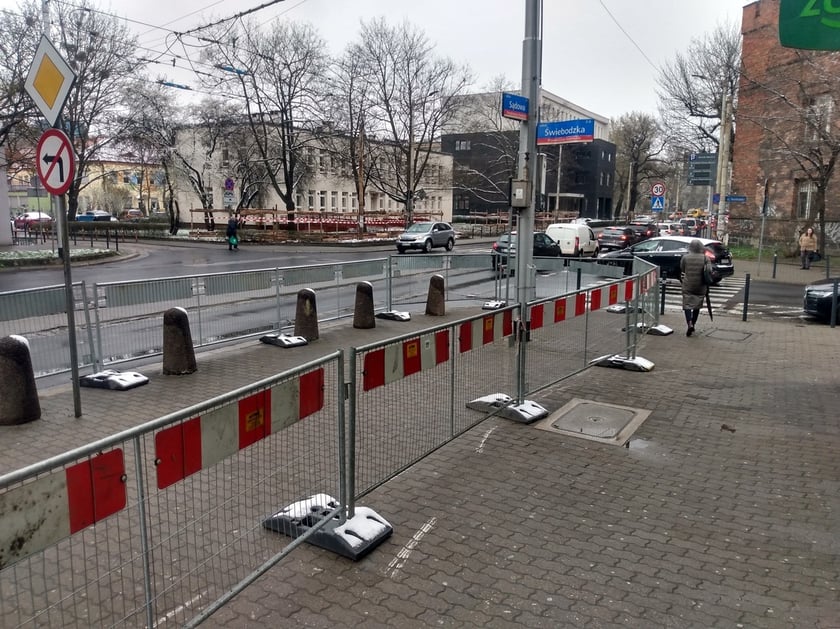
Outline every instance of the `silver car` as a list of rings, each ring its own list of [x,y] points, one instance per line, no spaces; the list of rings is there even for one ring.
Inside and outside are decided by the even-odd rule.
[[[419,249],[427,253],[436,247],[444,247],[448,252],[454,248],[455,240],[455,233],[450,224],[443,222],[419,222],[411,225],[399,237],[396,242],[396,247],[399,253],[403,253],[409,249]]]

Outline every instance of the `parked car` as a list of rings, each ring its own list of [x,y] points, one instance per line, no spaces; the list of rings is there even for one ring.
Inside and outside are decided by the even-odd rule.
[[[828,278],[816,281],[806,286],[804,291],[803,308],[805,314],[816,317],[825,322],[830,323],[831,314],[832,298],[835,282],[840,280],[840,278]]]
[[[32,211],[21,214],[14,219],[14,229],[29,229],[42,227],[46,227],[52,224],[53,218],[45,213],[37,211]]]
[[[589,256],[597,257],[600,249],[597,238],[592,230],[588,225],[572,223],[557,223],[548,225],[545,231],[546,235],[559,244],[562,255],[577,257]]]
[[[688,245],[695,238],[682,236],[662,236],[648,239],[624,249],[599,255],[599,260],[609,264],[612,260],[617,264],[624,264],[626,268],[630,268],[630,262],[635,256],[660,267],[661,277],[665,278],[680,279],[680,262],[683,256],[688,253]],[[719,278],[727,277],[734,274],[734,266],[730,252],[720,241],[700,238],[705,250],[705,254],[709,259]]]
[[[704,228],[706,227],[706,223],[703,219],[697,218],[684,218],[679,221],[684,227],[686,237],[687,236],[699,236]]]
[[[125,209],[120,215],[120,220],[136,222],[145,217],[143,213],[140,209]]]
[[[396,242],[396,247],[399,253],[403,253],[409,249],[419,249],[427,253],[436,247],[445,247],[448,252],[454,248],[455,240],[455,233],[450,224],[442,222],[419,222],[411,225],[399,237]]]
[[[633,228],[624,226],[605,227],[597,236],[600,250],[601,252],[619,249],[623,249],[639,241],[640,237]]]
[[[493,270],[497,269],[499,265],[508,265],[508,255],[515,256],[516,252],[517,235],[516,232],[502,234],[494,244],[491,253],[491,262]],[[559,257],[561,253],[560,245],[556,242],[544,232],[534,232],[533,237],[533,255],[535,258],[540,257]]]
[[[76,221],[84,222],[97,221],[95,222],[106,221],[117,221],[116,217],[113,217],[109,212],[100,210],[90,210],[82,214],[77,214]]]
[[[680,236],[685,235],[683,226],[677,222],[668,222],[664,223],[658,223],[657,226],[660,236]]]
[[[629,221],[628,226],[634,229],[641,239],[651,238],[659,235],[657,224],[655,222],[647,220],[637,220]]]

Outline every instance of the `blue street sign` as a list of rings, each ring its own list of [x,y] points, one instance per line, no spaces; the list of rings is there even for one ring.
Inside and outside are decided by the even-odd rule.
[[[726,195],[725,198],[726,202],[737,203],[741,203],[746,202],[747,198],[745,195]]]
[[[663,212],[665,205],[663,196],[651,196],[651,210],[654,212]]]
[[[508,118],[524,121],[528,119],[529,109],[529,102],[528,98],[516,94],[506,93],[502,93],[502,116]]]
[[[546,145],[579,142],[591,142],[594,138],[594,119],[580,119],[567,121],[540,123],[537,129],[537,145]]]
[[[718,193],[714,193],[713,196],[713,204],[719,204],[720,202],[720,194]]]

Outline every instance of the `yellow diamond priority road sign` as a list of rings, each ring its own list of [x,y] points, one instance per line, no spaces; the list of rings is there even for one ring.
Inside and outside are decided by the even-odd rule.
[[[34,57],[33,62],[25,82],[26,90],[48,122],[50,126],[54,126],[60,114],[76,76],[70,67],[46,36],[43,36]]]

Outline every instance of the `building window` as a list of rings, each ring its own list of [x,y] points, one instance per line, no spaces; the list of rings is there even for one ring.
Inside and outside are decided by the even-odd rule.
[[[351,206],[354,211],[358,209],[358,197],[357,193],[353,192],[351,196]]]
[[[797,200],[797,216],[801,219],[806,219],[810,218],[812,204],[816,193],[816,187],[813,182],[809,181],[799,182]]]
[[[823,133],[829,133],[831,120],[833,111],[833,100],[831,95],[827,94],[823,94],[809,100],[807,104],[806,123],[806,140],[815,141],[819,140]]]
[[[222,147],[221,154],[221,167],[225,167],[229,166],[229,149],[226,141]]]
[[[337,211],[338,207],[338,191],[330,191],[330,211]]]
[[[310,211],[314,211],[315,207],[315,191],[313,190],[309,190],[308,193],[308,210]]]
[[[348,208],[349,193],[347,192],[342,192],[341,203],[341,209],[346,212]]]
[[[455,151],[470,151],[470,140],[457,140],[455,143]]]
[[[303,195],[300,191],[296,193],[295,205],[297,209],[302,209],[303,207],[304,200]]]
[[[326,211],[327,195],[326,191],[318,191],[318,209],[321,211]]]

